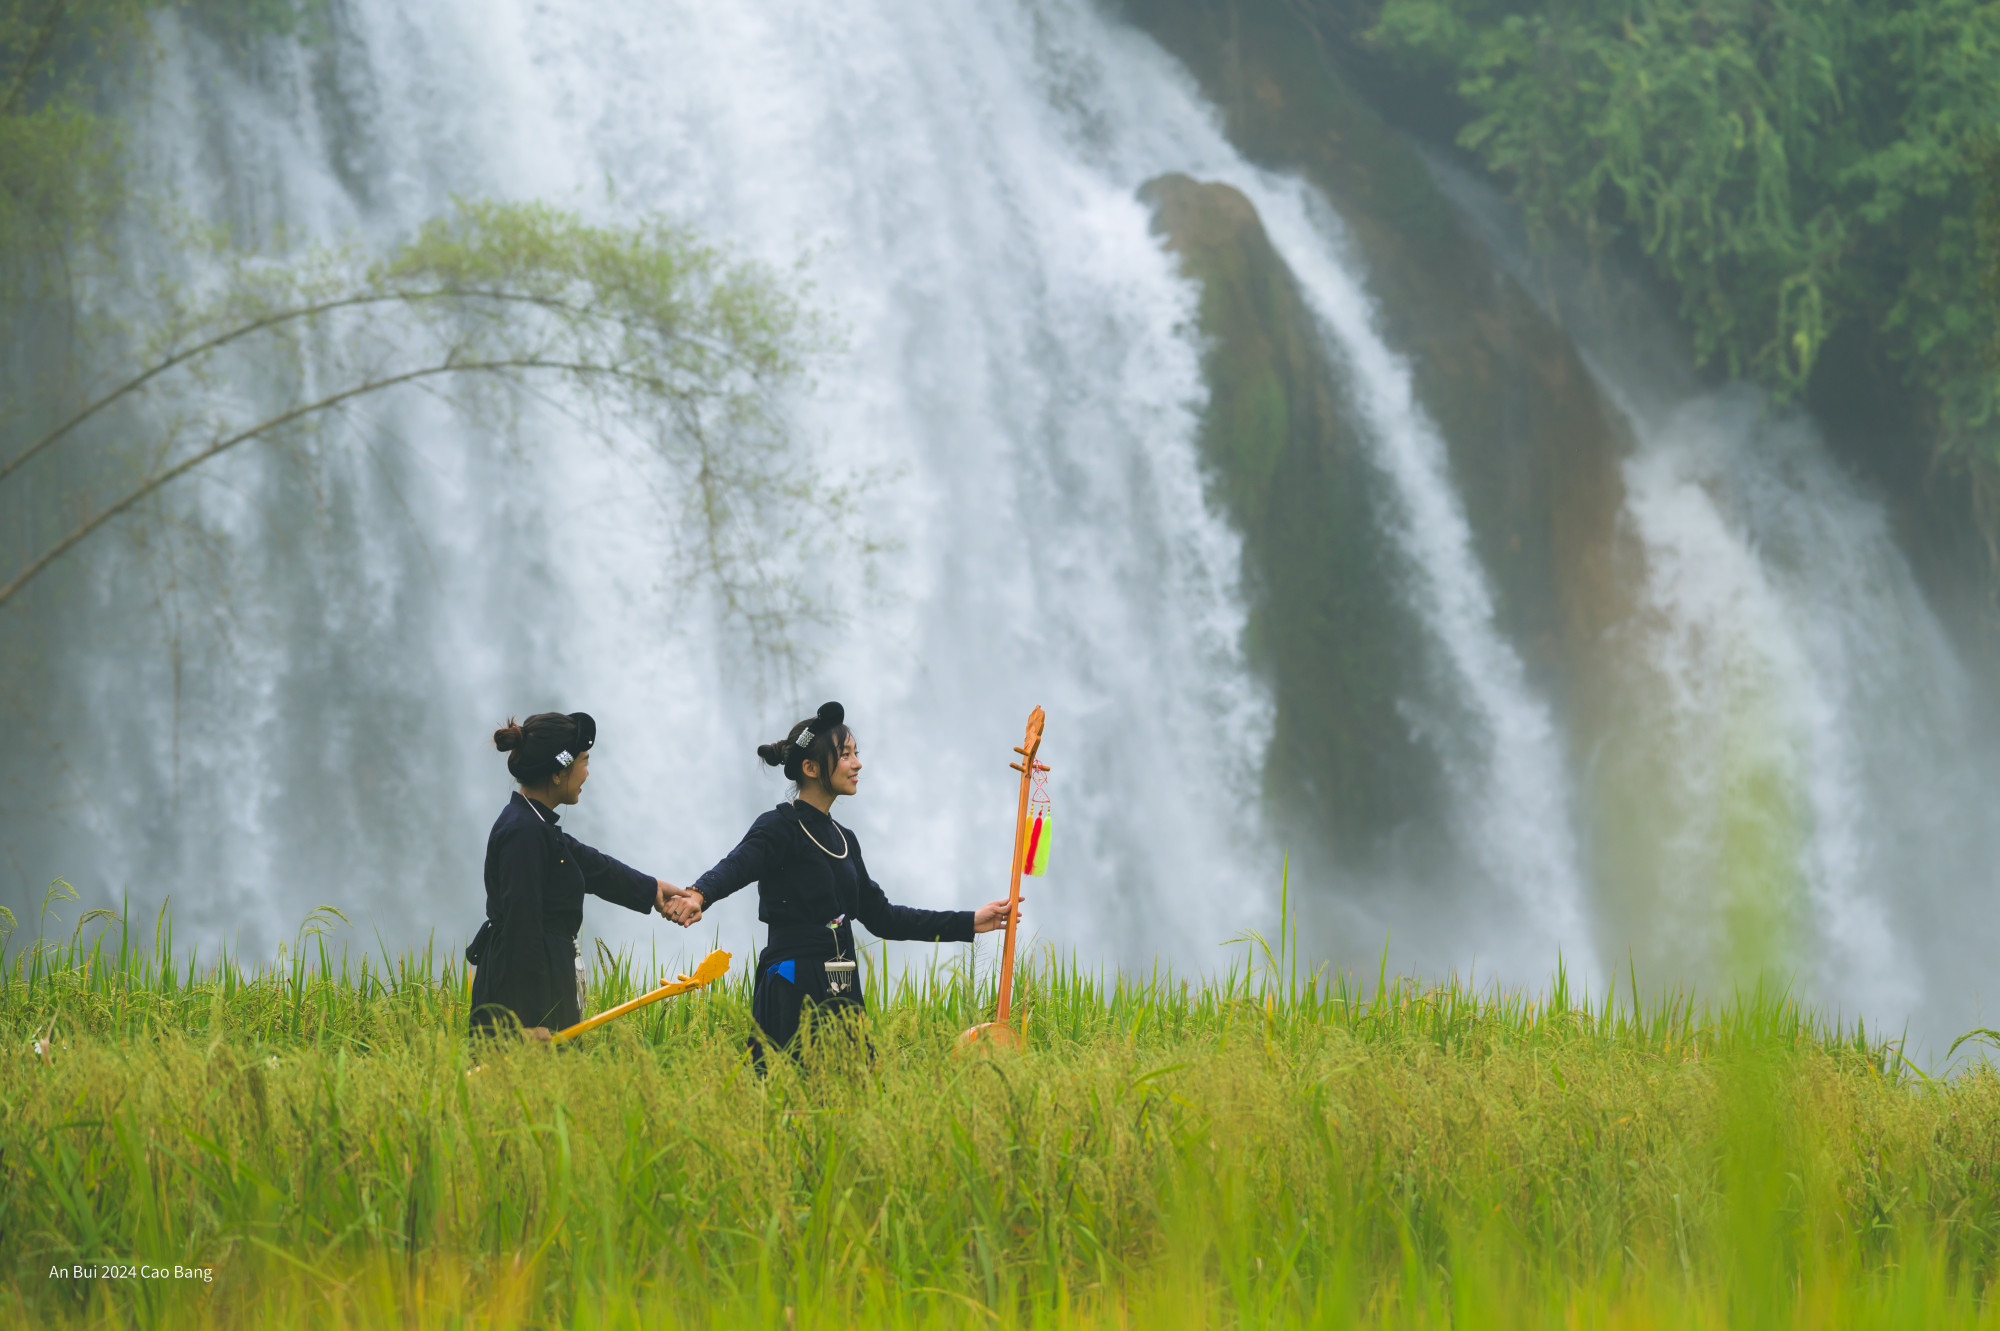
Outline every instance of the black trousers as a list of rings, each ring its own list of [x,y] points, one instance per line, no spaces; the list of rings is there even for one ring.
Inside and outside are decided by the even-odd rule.
[[[858,1015],[866,1010],[860,994],[828,997],[823,960],[773,955],[768,948],[760,959],[752,996],[752,1015],[761,1035],[750,1037],[749,1046],[754,1065],[761,1076],[766,1069],[765,1045],[782,1050],[796,1059],[801,1051],[798,1036],[807,1008],[812,1008],[814,1025],[822,1027],[832,1019]]]

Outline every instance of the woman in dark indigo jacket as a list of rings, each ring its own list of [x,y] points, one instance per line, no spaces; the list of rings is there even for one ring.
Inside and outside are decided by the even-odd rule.
[[[511,720],[493,736],[496,749],[509,753],[508,768],[520,785],[491,829],[485,861],[486,918],[465,955],[478,969],[473,983],[471,1025],[475,1034],[514,1020],[531,1036],[541,1040],[581,1019],[575,960],[586,892],[642,913],[657,909],[662,915],[683,890],[642,873],[582,843],[559,828],[558,806],[576,804],[587,777],[596,724],[588,714],[544,713],[517,725]]]
[[[796,723],[782,742],[759,746],[758,755],[797,784],[795,797],[758,816],[737,847],[666,907],[667,918],[692,925],[708,907],[753,881],[759,883],[759,919],[769,925],[769,942],[757,959],[751,1015],[768,1041],[781,1048],[791,1045],[805,1005],[861,1008],[861,995],[829,998],[824,964],[831,959],[856,957],[851,925],[857,920],[879,939],[970,942],[974,934],[1005,927],[1007,901],[990,902],[977,910],[933,911],[892,904],[868,874],[856,834],[830,817],[835,798],[856,793],[862,765],[841,704],[829,701],[815,717]],[[753,1038],[752,1051],[762,1066],[762,1046]]]

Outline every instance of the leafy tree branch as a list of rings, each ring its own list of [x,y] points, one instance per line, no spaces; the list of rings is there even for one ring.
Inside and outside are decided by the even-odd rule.
[[[680,552],[761,645],[782,655],[788,625],[817,613],[809,597],[767,554],[771,531],[801,531],[813,513],[837,512],[844,496],[792,448],[780,400],[827,341],[824,330],[766,268],[733,262],[686,229],[655,218],[627,227],[595,226],[545,206],[466,202],[378,261],[334,251],[283,262],[235,254],[202,293],[172,292],[133,364],[90,391],[54,425],[0,465],[0,486],[55,483],[75,520],[36,536],[12,569],[0,570],[0,608],[88,539],[168,487],[248,443],[292,438],[357,405],[424,384],[447,383],[468,411],[506,410],[510,391],[538,383],[554,390],[570,416],[608,443],[639,440],[670,474]]]
[[[276,37],[310,37],[322,30],[326,0],[0,0],[0,314],[25,299],[71,295],[52,281],[98,238],[106,222],[128,203],[123,191],[120,117],[107,109],[111,81],[143,72],[155,50],[152,21],[168,10],[235,44]]]

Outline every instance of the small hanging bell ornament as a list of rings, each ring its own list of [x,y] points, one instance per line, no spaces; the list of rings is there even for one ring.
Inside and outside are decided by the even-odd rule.
[[[858,992],[856,960],[840,958],[839,926],[846,920],[844,914],[831,922],[828,927],[834,936],[835,958],[825,963],[826,992],[828,1000],[844,1000],[854,998]]]

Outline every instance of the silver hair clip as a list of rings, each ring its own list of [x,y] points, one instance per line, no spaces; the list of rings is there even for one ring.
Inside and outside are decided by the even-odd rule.
[[[567,769],[574,763],[575,759],[571,753],[565,750],[555,755],[555,760],[561,768]]]
[[[814,736],[812,731],[809,727],[801,731],[793,743],[795,747],[803,749],[812,743]]]

